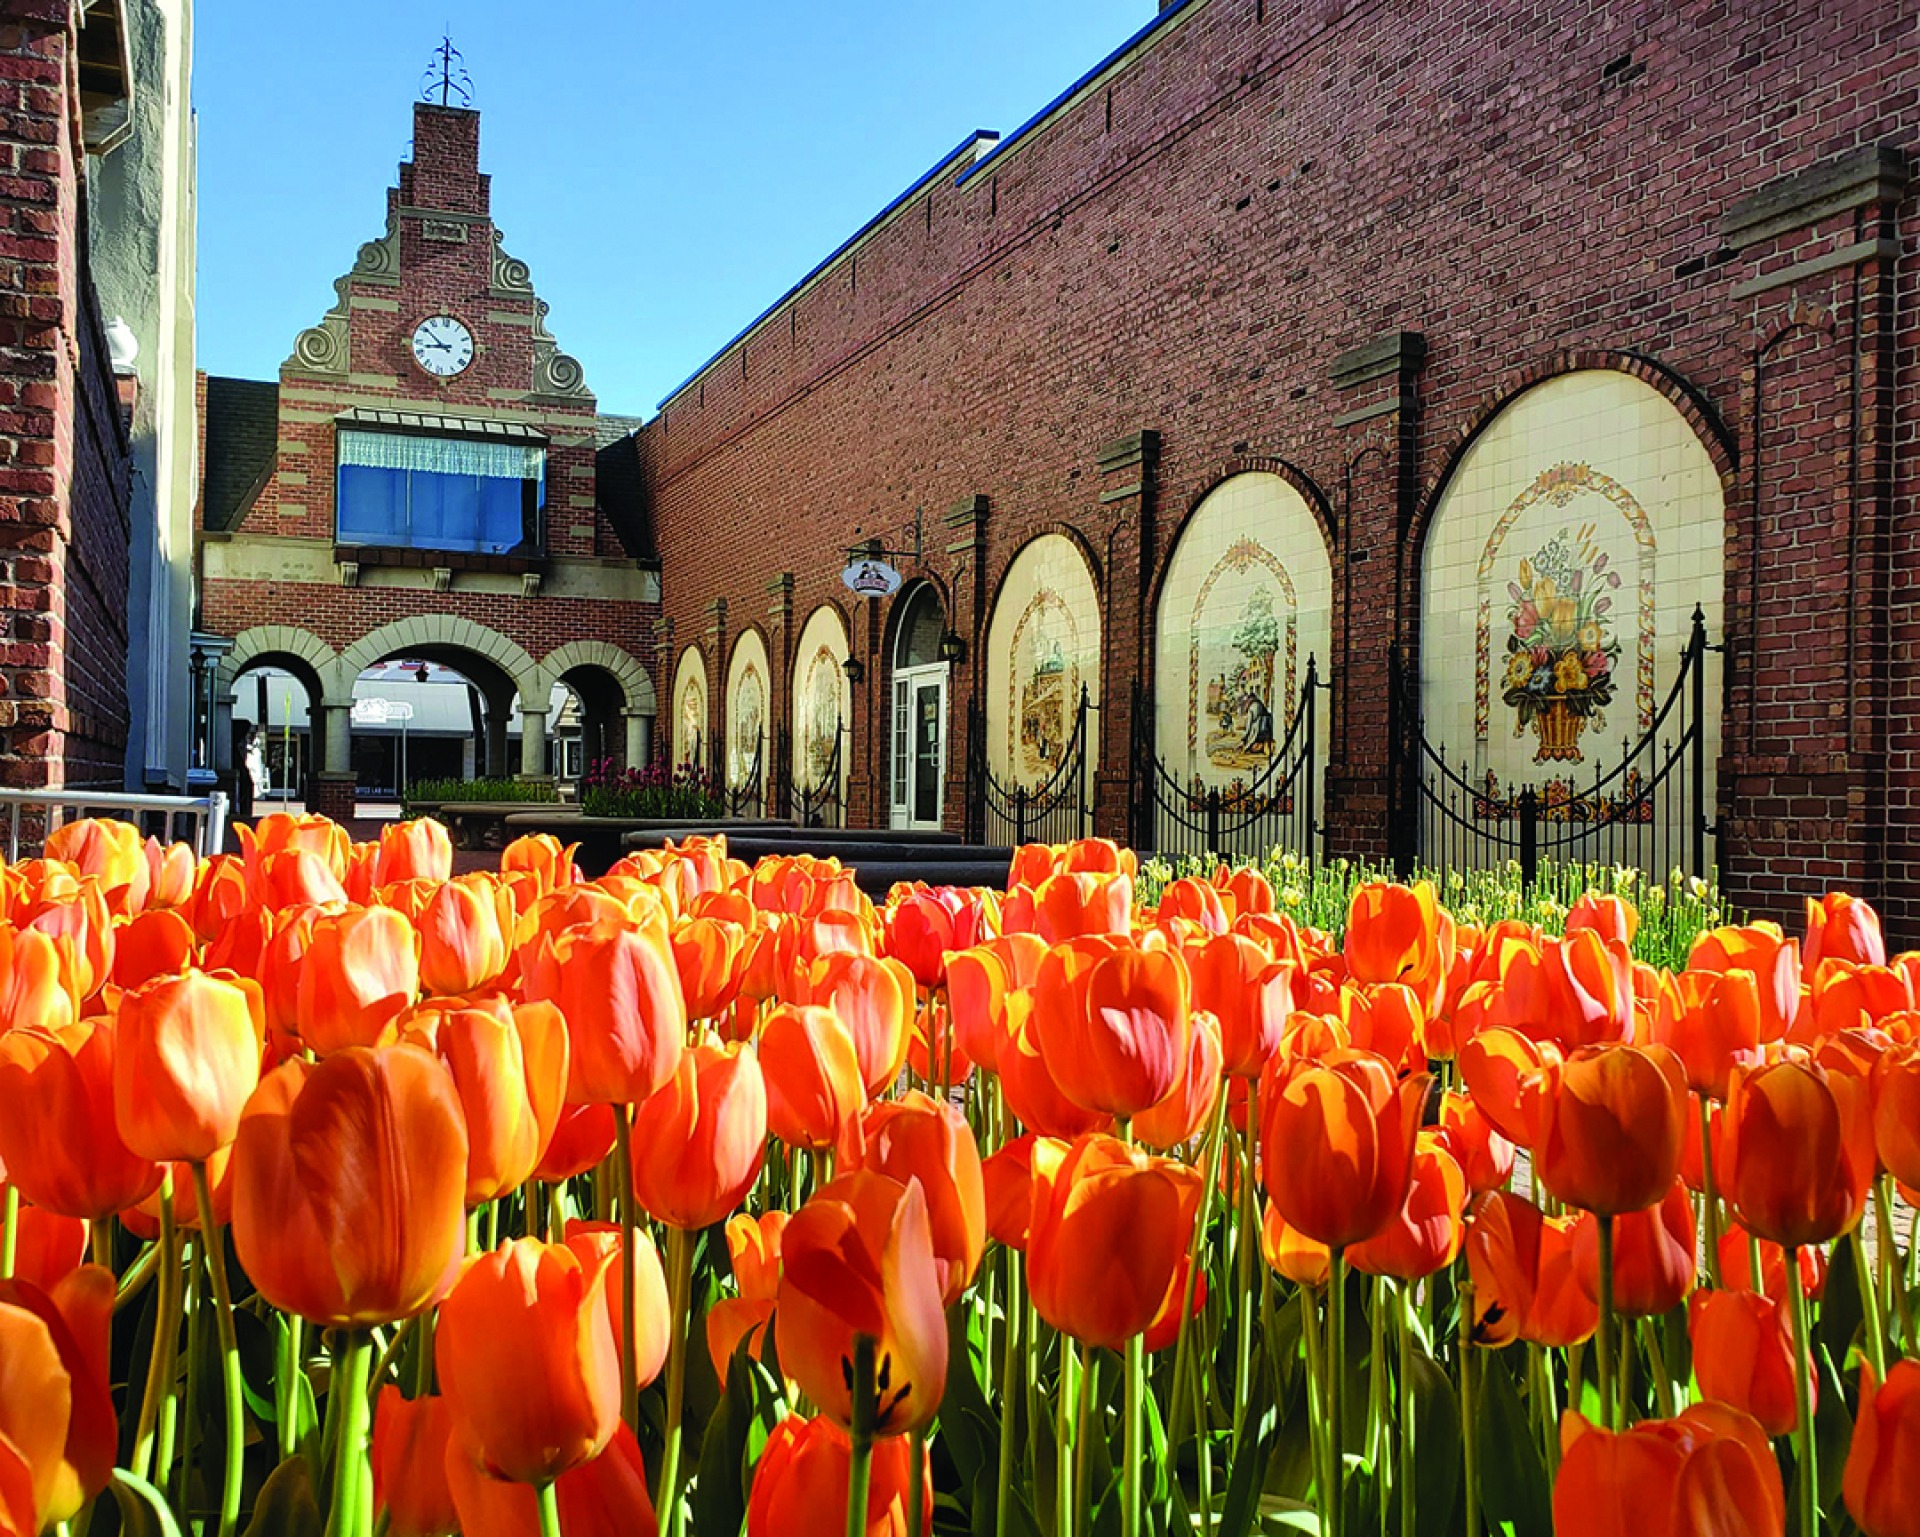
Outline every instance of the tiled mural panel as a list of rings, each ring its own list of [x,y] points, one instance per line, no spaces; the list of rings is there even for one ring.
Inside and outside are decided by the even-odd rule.
[[[697,647],[688,646],[682,652],[675,671],[672,698],[672,760],[675,767],[705,767],[707,763],[708,683],[704,658]]]
[[[1309,658],[1317,658],[1323,679],[1329,664],[1332,579],[1329,554],[1319,524],[1299,491],[1280,475],[1256,471],[1230,477],[1206,496],[1180,533],[1159,598],[1156,625],[1155,688],[1156,748],[1168,773],[1183,784],[1225,788],[1255,784],[1273,764],[1299,706]]]
[[[1092,704],[1100,703],[1100,608],[1092,575],[1078,547],[1065,535],[1049,534],[1036,539],[1019,552],[1000,587],[988,632],[986,725],[988,762],[994,774],[1010,784],[1040,785],[1053,775],[1069,751],[1083,686]]]
[[[765,785],[770,714],[770,668],[765,644],[757,631],[742,632],[732,651],[727,677],[724,758],[726,784],[736,789],[754,780],[758,771],[759,782]]]
[[[1557,377],[1525,393],[1495,419],[1466,452],[1435,515],[1423,553],[1421,704],[1426,736],[1479,778],[1492,773],[1500,786],[1570,784],[1574,792],[1620,761],[1624,746],[1645,736],[1678,675],[1696,603],[1703,611],[1710,641],[1720,640],[1725,513],[1719,480],[1706,450],[1678,411],[1655,390],[1624,373],[1585,371]],[[1718,753],[1718,712],[1709,712],[1707,761]],[[1718,676],[1711,655],[1707,697],[1718,698]]]
[[[852,717],[850,687],[843,671],[849,648],[844,625],[836,610],[824,604],[812,612],[801,631],[793,666],[793,696],[791,716],[794,734],[792,768],[794,785],[805,790],[821,786],[832,763],[835,736]],[[840,776],[844,784],[848,764],[843,753]]]

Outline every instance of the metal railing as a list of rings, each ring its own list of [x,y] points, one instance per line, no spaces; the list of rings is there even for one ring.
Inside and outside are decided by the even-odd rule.
[[[989,844],[1064,843],[1089,835],[1092,822],[1088,785],[1089,719],[1093,710],[1088,689],[1083,684],[1074,728],[1055,766],[1045,779],[1032,787],[1016,779],[1011,785],[997,778],[988,764],[985,715],[977,703],[970,705],[968,725],[967,823],[970,842]]]
[[[809,828],[839,828],[845,826],[845,808],[842,790],[842,750],[845,728],[836,724],[828,760],[811,784],[804,785],[789,777],[789,814],[799,826]]]
[[[1651,880],[1664,881],[1673,870],[1704,879],[1717,867],[1717,829],[1711,821],[1713,790],[1706,756],[1705,671],[1709,645],[1703,615],[1696,606],[1681,666],[1664,700],[1638,739],[1621,742],[1619,755],[1584,778],[1568,774],[1539,783],[1503,784],[1494,773],[1448,761],[1446,746],[1428,741],[1420,715],[1418,669],[1397,650],[1392,654],[1395,717],[1391,820],[1396,867],[1486,868],[1508,861],[1517,863],[1524,886],[1531,886],[1542,860],[1634,867]]]
[[[728,786],[725,791],[727,814],[732,817],[758,817],[764,813],[764,793],[763,750],[757,747],[746,777],[736,786]]]
[[[1319,838],[1317,705],[1321,690],[1315,657],[1309,656],[1305,679],[1282,740],[1254,778],[1225,785],[1207,784],[1197,772],[1183,779],[1171,772],[1156,751],[1152,694],[1137,689],[1134,700],[1133,785],[1134,846],[1176,858],[1203,855],[1261,862],[1278,850],[1293,852],[1312,866],[1316,861]]]
[[[164,842],[187,841],[203,859],[224,849],[229,803],[225,792],[216,790],[203,797],[191,797],[80,790],[0,789],[0,806],[5,808],[8,820],[8,861],[19,860],[23,845],[37,851],[49,833],[66,822],[89,816],[101,816],[129,822]]]

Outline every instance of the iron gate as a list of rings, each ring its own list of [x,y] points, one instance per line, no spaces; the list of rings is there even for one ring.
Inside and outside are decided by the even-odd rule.
[[[1135,847],[1174,859],[1199,855],[1260,863],[1277,851],[1291,851],[1311,865],[1316,859],[1320,834],[1317,774],[1317,700],[1321,691],[1316,659],[1309,656],[1305,678],[1283,738],[1253,779],[1222,785],[1206,783],[1196,770],[1183,777],[1171,771],[1157,749],[1153,695],[1136,684],[1133,699],[1132,786],[1132,840]]]
[[[975,844],[1019,846],[1030,842],[1065,843],[1091,834],[1091,807],[1087,783],[1089,724],[1093,708],[1087,687],[1083,684],[1073,730],[1050,774],[1036,786],[1002,781],[989,767],[985,715],[976,701],[969,701],[967,748],[967,838]]]
[[[1503,784],[1492,770],[1476,771],[1464,758],[1450,762],[1446,745],[1429,741],[1421,714],[1418,666],[1397,646],[1391,654],[1394,769],[1391,778],[1391,830],[1396,866],[1404,877],[1417,865],[1433,868],[1485,868],[1513,860],[1530,886],[1542,860],[1633,867],[1656,882],[1676,871],[1705,879],[1717,868],[1717,835],[1710,819],[1712,789],[1706,757],[1706,654],[1722,649],[1707,641],[1703,612],[1696,606],[1678,676],[1638,740],[1623,740],[1617,758],[1596,762],[1590,779],[1569,774],[1537,782]],[[1542,755],[1550,751],[1548,734],[1542,734]]]
[[[789,771],[787,813],[799,826],[807,828],[839,828],[845,826],[845,809],[841,786],[844,728],[836,724],[828,760],[809,785],[801,785],[794,781]]]
[[[727,815],[736,818],[757,818],[764,814],[763,790],[765,781],[764,766],[764,742],[756,751],[746,776],[737,786],[727,786],[724,791]]]

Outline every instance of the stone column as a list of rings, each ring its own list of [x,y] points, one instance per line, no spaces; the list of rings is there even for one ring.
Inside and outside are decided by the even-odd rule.
[[[529,710],[523,703],[521,711],[521,763],[518,778],[525,781],[550,779],[546,762],[546,731],[549,708],[544,705]]]
[[[623,708],[620,713],[625,726],[625,765],[630,768],[641,768],[648,762],[651,748],[651,728],[653,717],[634,708]]]
[[[311,776],[307,808],[338,820],[353,817],[355,810],[356,776],[351,765],[351,721],[353,701],[350,696],[343,699],[324,699],[319,703],[323,722],[320,734],[317,768]],[[313,706],[309,702],[310,744],[314,735],[312,728]]]

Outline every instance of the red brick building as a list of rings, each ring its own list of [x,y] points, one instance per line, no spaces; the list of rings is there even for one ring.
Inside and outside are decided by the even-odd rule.
[[[526,267],[508,254],[490,217],[488,177],[479,171],[479,115],[469,109],[416,104],[412,153],[389,192],[385,235],[365,243],[336,285],[337,304],[296,338],[276,384],[211,377],[204,382],[205,471],[198,550],[199,629],[233,642],[212,664],[213,739],[220,769],[232,771],[234,685],[253,667],[284,667],[305,687],[319,759],[309,799],[337,815],[351,812],[355,782],[351,752],[354,678],[391,656],[445,663],[470,678],[485,700],[484,774],[546,774],[546,720],[557,681],[580,698],[592,755],[643,757],[654,704],[650,673],[660,590],[627,422],[602,419],[577,363],[558,349]],[[519,761],[508,762],[508,719],[518,712]]]
[[[1280,707],[1278,656],[1298,690],[1309,650],[1330,689],[1316,721],[1325,845],[1335,852],[1444,855],[1447,818],[1420,814],[1422,736],[1474,785],[1540,780],[1542,854],[1598,801],[1629,799],[1622,744],[1649,743],[1631,782],[1645,784],[1664,736],[1705,759],[1703,837],[1739,902],[1776,911],[1795,893],[1843,883],[1867,892],[1909,938],[1920,937],[1920,676],[1912,666],[1920,478],[1920,314],[1912,275],[1920,220],[1907,168],[1920,131],[1920,36],[1897,9],[1865,2],[1489,7],[1347,0],[1191,0],[1174,5],[1015,134],[964,143],[671,395],[638,437],[665,581],[676,750],[732,737],[725,680],[741,644],[766,652],[769,736],[784,739],[816,647],[798,635],[825,608],[852,643],[845,763],[854,820],[886,821],[935,773],[943,792],[905,808],[960,827],[969,793],[965,705],[975,701],[989,770],[1037,786],[1060,764],[1078,682],[1090,691],[1092,816],[1104,832],[1141,831],[1134,766],[1142,733],[1173,777],[1206,789],[1253,778]],[[910,580],[892,599],[854,598],[840,580],[849,547],[880,536]],[[1699,730],[1669,710],[1697,600],[1707,629]],[[1205,514],[1219,558],[1171,608],[1181,547]],[[1250,605],[1216,622],[1220,578]],[[901,616],[918,603],[932,647],[903,634]]]

